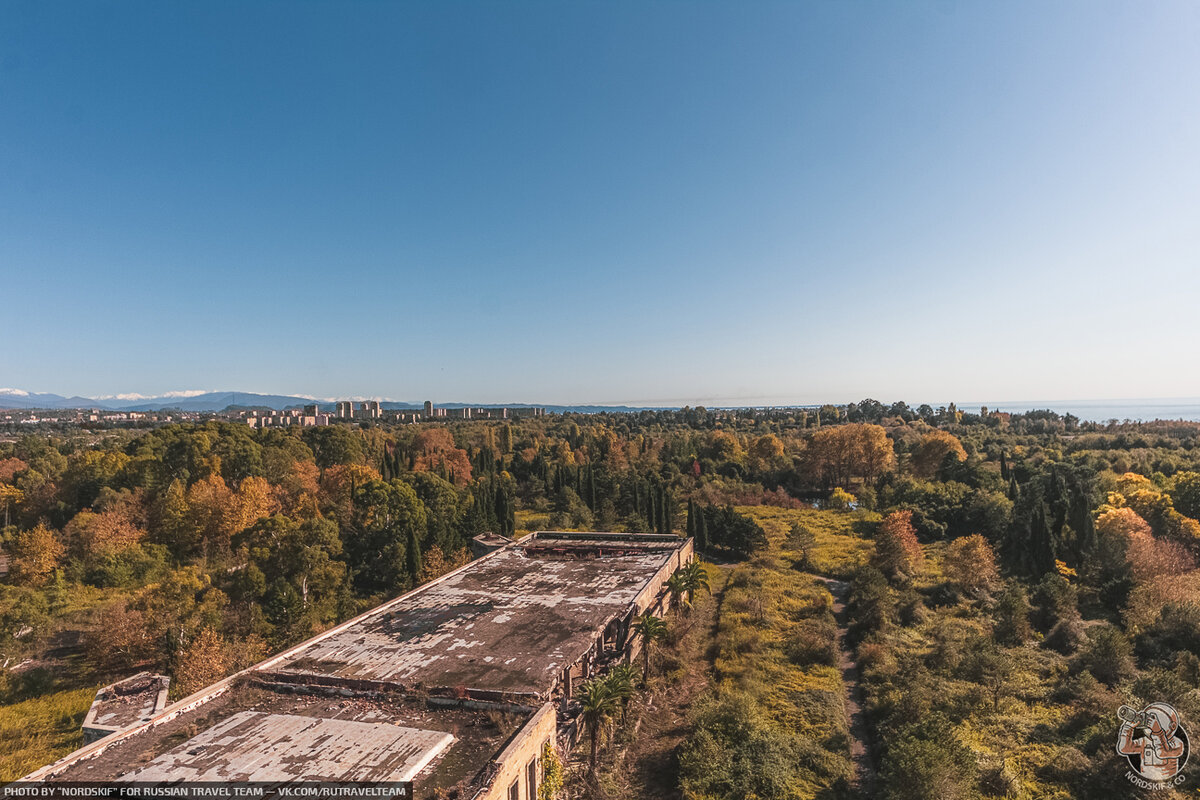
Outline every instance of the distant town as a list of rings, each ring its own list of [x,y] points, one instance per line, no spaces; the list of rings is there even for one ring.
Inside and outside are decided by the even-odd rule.
[[[335,402],[330,410],[327,404],[311,403],[298,408],[283,409],[230,407],[220,411],[189,411],[174,409],[155,411],[120,411],[95,408],[85,409],[0,409],[0,423],[6,426],[55,425],[73,425],[107,427],[146,427],[164,424],[202,421],[212,419],[239,420],[254,428],[317,427],[343,422],[383,422],[397,424],[412,424],[431,421],[523,419],[545,416],[544,407],[440,407],[427,400],[421,409],[384,409],[380,401],[347,401]]]
[[[436,406],[430,401],[425,401],[423,409],[414,411],[402,410],[384,410],[379,401],[337,401],[333,414],[322,413],[319,404],[309,404],[300,409],[280,411],[245,410],[236,412],[237,417],[244,420],[252,427],[260,428],[297,426],[304,427],[323,426],[339,421],[382,421],[396,423],[416,423],[449,419],[506,419],[529,418],[543,416],[546,410],[539,407],[496,408],[486,407],[466,407],[450,409]]]

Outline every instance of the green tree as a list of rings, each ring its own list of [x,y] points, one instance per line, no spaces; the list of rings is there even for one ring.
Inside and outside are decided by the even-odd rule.
[[[642,638],[643,666],[643,685],[648,680],[650,665],[651,646],[654,642],[665,638],[667,633],[667,627],[661,618],[649,614],[645,614],[636,620],[633,627],[635,632]]]
[[[409,587],[411,573],[406,557],[407,544],[413,534],[419,537],[427,528],[427,516],[423,505],[411,486],[399,480],[388,482],[373,480],[357,488],[354,497],[354,521],[351,529],[343,533],[349,568],[356,586],[363,593],[392,592]]]
[[[1009,583],[998,599],[993,613],[994,623],[994,635],[998,642],[1012,646],[1022,645],[1032,637],[1033,633],[1030,623],[1031,606],[1025,591],[1021,585],[1014,581]]]
[[[977,761],[971,749],[961,738],[950,720],[939,713],[901,729],[886,750],[882,773],[885,797],[891,800],[964,800],[975,796],[978,771]]]
[[[413,585],[419,584],[422,570],[422,558],[420,542],[415,528],[410,528],[408,532],[408,536],[406,548],[406,564],[409,575]]]
[[[613,666],[604,679],[611,694],[616,697],[619,704],[621,720],[625,718],[626,707],[635,694],[635,681],[636,671],[634,665],[627,663],[622,663]]]
[[[711,591],[708,574],[698,560],[692,560],[677,572],[681,577],[682,586],[686,603],[689,607],[694,600],[696,593],[700,591]]]
[[[604,680],[593,679],[583,683],[576,695],[581,707],[581,719],[590,737],[589,773],[594,780],[598,753],[599,739],[603,729],[619,709],[619,699],[611,692],[611,688]]]
[[[800,563],[806,568],[811,567],[811,557],[816,545],[816,536],[808,527],[799,522],[794,522],[784,543],[785,548],[800,552]]]
[[[725,692],[698,705],[691,718],[692,733],[680,750],[680,781],[686,797],[702,798],[755,798],[759,800],[789,800],[798,796],[794,788],[801,777],[801,749],[803,739],[782,728],[769,718],[749,696],[738,692]]]

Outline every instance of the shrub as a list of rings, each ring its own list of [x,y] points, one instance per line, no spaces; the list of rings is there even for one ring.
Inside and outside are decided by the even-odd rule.
[[[1087,636],[1088,642],[1076,658],[1078,668],[1087,669],[1101,681],[1111,686],[1116,684],[1133,674],[1134,666],[1132,657],[1133,649],[1127,637],[1117,628],[1110,626],[1101,626],[1089,630]]]
[[[756,797],[766,800],[789,798],[789,785],[797,779],[800,768],[800,755],[795,738],[765,717],[751,698],[744,694],[732,692],[702,703],[693,714],[692,723],[694,732],[680,751],[681,783],[685,793],[692,796],[727,797]]]
[[[1021,645],[1033,635],[1029,619],[1031,608],[1024,589],[1013,581],[998,598],[994,612],[994,634],[998,642],[1009,645]]]
[[[956,734],[949,720],[941,714],[933,714],[923,721],[906,727],[888,747],[884,760],[883,774],[885,778],[886,796],[892,800],[955,800],[974,796],[978,769],[974,753]]]
[[[836,642],[836,627],[830,622],[823,619],[805,619],[796,625],[786,645],[786,652],[789,659],[794,663],[801,666],[817,663],[833,666],[837,664],[838,654]]]

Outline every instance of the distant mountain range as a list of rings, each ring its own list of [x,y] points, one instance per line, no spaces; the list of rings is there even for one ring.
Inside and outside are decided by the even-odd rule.
[[[116,411],[157,411],[168,409],[197,412],[216,412],[232,407],[251,407],[281,410],[317,403],[323,411],[334,411],[335,402],[296,396],[268,395],[249,392],[177,392],[152,397],[130,394],[93,398],[75,396],[67,397],[50,393],[33,393],[17,389],[0,389],[0,409],[98,409]],[[595,413],[607,411],[628,412],[656,409],[649,407],[612,406],[593,405],[560,406],[541,406],[551,413]],[[537,404],[521,403],[437,403],[440,408],[479,408],[526,407]],[[381,401],[381,407],[388,410],[415,410],[423,407],[423,403],[409,402]]]

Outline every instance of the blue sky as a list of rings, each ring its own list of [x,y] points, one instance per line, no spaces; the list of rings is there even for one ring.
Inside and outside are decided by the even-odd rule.
[[[882,400],[1200,396],[1200,94],[1200,6],[1192,2],[430,3],[53,3],[3,1],[0,17],[0,386],[83,395],[204,389],[488,402],[695,404]]]

